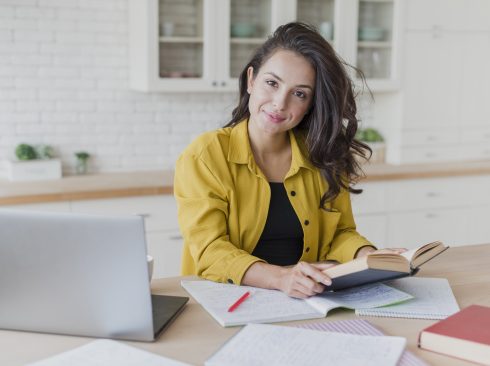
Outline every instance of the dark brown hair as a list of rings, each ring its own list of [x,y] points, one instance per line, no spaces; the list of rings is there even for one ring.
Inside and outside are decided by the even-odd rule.
[[[371,152],[368,146],[354,138],[358,127],[358,121],[356,115],[357,110],[352,83],[345,68],[347,64],[337,55],[331,46],[313,27],[303,23],[295,22],[280,26],[255,53],[251,60],[244,68],[239,77],[239,103],[232,113],[232,118],[225,127],[234,126],[251,115],[248,108],[249,96],[247,89],[247,71],[249,67],[253,67],[255,77],[263,64],[279,49],[292,51],[304,57],[312,66],[316,73],[315,87],[312,106],[295,130],[302,130],[304,138],[309,160],[320,170],[328,184],[328,190],[323,195],[320,201],[320,207],[325,208],[325,203],[335,199],[343,188],[353,193],[361,193],[363,190],[351,188],[350,183],[358,180],[362,175],[362,171],[354,156],[367,157]]]

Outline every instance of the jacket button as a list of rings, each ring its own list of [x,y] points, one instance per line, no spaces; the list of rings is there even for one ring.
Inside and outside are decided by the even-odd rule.
[[[310,248],[311,247],[306,247],[305,250],[305,252],[309,252]]]
[[[227,281],[229,284],[233,284],[234,283],[232,279],[227,279]]]
[[[290,192],[291,196],[295,196],[296,194],[296,193],[294,190]]]
[[[307,225],[305,226],[309,225],[309,220],[305,220],[304,223],[304,225]]]

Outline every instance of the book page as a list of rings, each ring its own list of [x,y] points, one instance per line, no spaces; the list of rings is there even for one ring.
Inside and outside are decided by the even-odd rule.
[[[104,339],[94,341],[82,346],[35,363],[30,364],[27,366],[98,366],[107,365],[130,366],[137,366],[141,365],[150,366],[190,366],[190,365],[168,358],[129,346],[123,343]]]
[[[412,318],[429,319],[444,319],[460,310],[447,279],[439,278],[410,277],[387,282],[385,283],[400,290],[412,294],[414,298],[403,303],[372,309],[361,309],[355,312],[359,315],[383,316],[390,317]]]
[[[284,293],[280,291],[212,282],[213,281],[189,281],[183,280],[181,283],[183,288],[187,290],[192,297],[198,302],[223,326],[229,326],[245,324],[251,322],[273,322],[305,319],[320,318],[325,315],[318,311],[301,299],[296,299],[288,296]],[[247,291],[253,292],[237,309],[232,312],[228,312],[228,308]]]
[[[373,308],[401,302],[413,298],[413,296],[400,290],[394,288],[380,283],[375,283],[334,292],[326,292],[307,299],[305,301],[326,315],[332,308],[341,307],[352,309],[361,308]]]
[[[318,365],[341,366],[363,366],[396,365],[405,347],[406,342],[405,338],[380,336],[363,336],[326,332],[290,327],[260,324],[250,324],[245,327],[209,359],[205,362],[205,366],[235,365],[233,366],[258,365],[276,366],[293,365],[303,366]]]

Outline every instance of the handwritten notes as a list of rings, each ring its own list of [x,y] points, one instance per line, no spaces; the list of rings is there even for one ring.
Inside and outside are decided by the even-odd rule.
[[[311,319],[325,317],[332,308],[343,307],[353,309],[387,305],[406,300],[413,297],[403,292],[381,284],[373,284],[334,293],[326,293],[304,300],[292,298],[279,291],[257,288],[218,283],[210,281],[192,281],[182,280],[181,285],[223,326],[243,325],[251,322],[256,323],[262,323]],[[252,296],[233,312],[227,312],[228,308],[245,292],[250,290],[254,292]]]
[[[364,336],[334,333],[289,327],[259,324],[249,324],[244,328],[209,359],[205,362],[206,366],[232,365],[237,366],[254,365],[281,366],[290,365],[305,366],[309,365],[350,366],[361,366],[396,365],[406,345],[406,338],[379,336]]]

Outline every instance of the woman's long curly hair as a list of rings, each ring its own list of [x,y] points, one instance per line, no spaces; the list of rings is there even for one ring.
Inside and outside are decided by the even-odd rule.
[[[279,49],[292,51],[304,57],[312,66],[316,74],[314,93],[312,107],[295,129],[303,132],[309,160],[320,170],[328,185],[328,189],[321,198],[320,207],[324,208],[326,203],[336,199],[342,188],[354,193],[361,193],[362,190],[351,187],[350,183],[358,180],[363,174],[355,155],[367,159],[371,153],[370,147],[354,138],[358,127],[357,110],[352,83],[345,68],[347,64],[339,58],[329,43],[311,26],[298,22],[292,22],[279,27],[255,53],[251,60],[244,68],[239,77],[239,103],[232,113],[232,118],[225,127],[233,126],[250,116],[248,106],[250,97],[247,91],[247,71],[249,67],[253,67],[254,79],[263,64]]]

